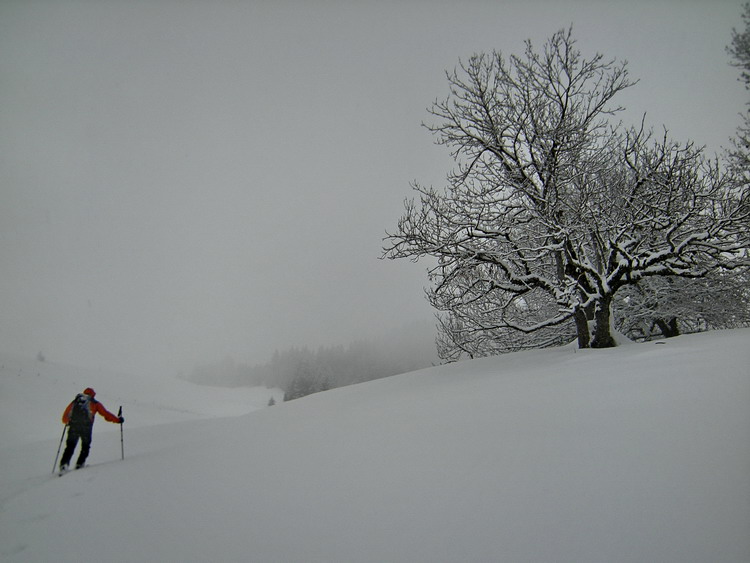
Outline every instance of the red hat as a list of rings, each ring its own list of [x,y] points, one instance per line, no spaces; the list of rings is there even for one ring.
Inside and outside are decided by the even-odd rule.
[[[92,398],[94,398],[96,393],[95,393],[94,389],[90,388],[86,388],[83,392],[85,394],[91,397]]]

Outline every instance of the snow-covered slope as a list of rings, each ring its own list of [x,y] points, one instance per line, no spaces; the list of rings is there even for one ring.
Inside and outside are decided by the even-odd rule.
[[[604,351],[577,351],[571,348],[522,353],[445,366],[323,393],[239,416],[140,426],[131,401],[144,400],[141,384],[126,394],[126,376],[112,408],[122,400],[126,412],[134,412],[125,425],[126,459],[121,462],[118,426],[101,421],[95,439],[89,467],[61,478],[49,476],[61,429],[59,423],[47,441],[28,441],[6,445],[6,418],[0,433],[0,560],[11,562],[81,561],[162,562],[248,561],[259,562],[626,562],[748,562],[750,556],[750,330],[684,336],[662,344],[636,344]],[[9,385],[4,370],[0,406],[25,402],[23,424],[40,422],[25,387]],[[66,403],[70,390],[66,389],[57,402]],[[107,403],[104,385],[98,395]]]

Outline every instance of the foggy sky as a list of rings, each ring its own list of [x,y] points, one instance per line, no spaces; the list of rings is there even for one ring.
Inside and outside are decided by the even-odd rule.
[[[148,373],[169,373],[229,356],[248,363],[266,362],[275,348],[345,344],[432,317],[421,288],[427,285],[424,264],[378,260],[385,230],[394,228],[413,180],[440,186],[452,162],[422,126],[431,102],[448,94],[444,72],[478,51],[522,52],[526,37],[540,44],[555,31],[572,25],[581,51],[629,61],[630,74],[641,82],[618,100],[630,108],[622,118],[633,121],[646,111],[648,124],[668,127],[677,140],[693,139],[718,152],[736,128],[747,96],[725,51],[733,27],[741,28],[741,2],[679,0],[659,2],[511,2],[165,1],[0,1],[0,351],[33,356],[42,350],[49,360]]]

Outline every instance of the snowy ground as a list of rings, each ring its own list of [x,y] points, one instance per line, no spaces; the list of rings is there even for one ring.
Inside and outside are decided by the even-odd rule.
[[[64,366],[5,358],[0,378],[0,561],[29,563],[54,561],[327,563],[470,562],[603,562],[748,563],[750,552],[750,330],[687,336],[661,343],[634,344],[606,351],[577,351],[572,348],[530,352],[445,366],[335,390],[261,410],[270,391],[213,389],[177,381],[158,384],[121,375],[79,372]],[[119,427],[98,420],[89,467],[60,478],[49,475],[60,435],[59,413],[73,394],[90,384],[110,411],[124,404],[126,460],[120,461]]]

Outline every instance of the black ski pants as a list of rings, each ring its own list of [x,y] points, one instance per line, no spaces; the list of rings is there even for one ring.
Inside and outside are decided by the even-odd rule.
[[[86,459],[89,454],[92,437],[92,433],[93,425],[89,426],[69,426],[66,445],[60,464],[61,467],[69,465],[79,438],[81,441],[81,449],[77,460],[76,467],[80,467],[84,465]]]

